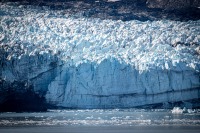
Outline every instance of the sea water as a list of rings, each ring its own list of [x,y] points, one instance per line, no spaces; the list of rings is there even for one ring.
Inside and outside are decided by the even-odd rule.
[[[105,109],[107,110],[99,109],[93,109],[91,110],[48,110],[47,112],[17,113],[0,113],[0,127],[21,126],[181,126],[200,126],[200,110],[196,110],[183,113],[171,113],[174,111],[163,109],[154,109],[150,110],[142,109]]]

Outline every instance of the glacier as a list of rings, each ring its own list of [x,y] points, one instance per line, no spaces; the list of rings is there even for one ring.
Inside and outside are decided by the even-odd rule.
[[[200,97],[200,20],[183,22],[166,20],[141,22],[136,20],[127,21],[115,20],[103,20],[96,18],[85,18],[81,13],[73,14],[66,14],[61,10],[53,11],[44,6],[39,10],[35,7],[28,5],[15,6],[11,4],[0,3],[0,54],[1,58],[0,63],[0,103],[5,102],[9,95],[5,95],[10,89],[20,93],[30,88],[34,93],[44,98],[47,103],[57,107],[78,108],[127,108],[164,103],[185,102],[192,100],[198,100]]]

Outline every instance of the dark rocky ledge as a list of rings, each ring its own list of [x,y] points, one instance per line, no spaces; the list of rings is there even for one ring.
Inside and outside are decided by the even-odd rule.
[[[9,1],[14,2],[18,2],[21,4],[25,4],[37,6],[41,7],[46,6],[50,8],[48,9],[55,10],[65,9],[65,12],[68,13],[72,14],[79,13],[83,14],[83,16],[91,18],[91,17],[103,19],[109,19],[126,21],[133,20],[146,21],[151,20],[149,21],[164,19],[179,21],[198,20],[200,19],[200,1],[198,0],[122,0],[114,2],[110,2],[107,0],[34,0],[36,1],[30,0],[1,0],[5,2]]]

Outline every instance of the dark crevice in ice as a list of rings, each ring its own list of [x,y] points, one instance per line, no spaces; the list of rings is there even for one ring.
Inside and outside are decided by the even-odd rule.
[[[43,111],[47,111],[47,105],[45,101],[45,98],[38,95],[33,91],[33,87],[31,86],[30,85],[27,89],[25,86],[25,83],[23,82],[19,82],[19,81],[17,82],[11,83],[9,87],[6,90],[7,91],[1,91],[0,94],[2,96],[1,99],[0,108],[0,112],[34,112]],[[5,85],[4,88],[5,89]]]

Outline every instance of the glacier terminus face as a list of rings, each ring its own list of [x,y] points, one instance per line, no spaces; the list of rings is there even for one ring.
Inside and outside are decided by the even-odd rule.
[[[79,14],[70,15],[61,10],[56,11],[52,11],[45,7],[40,10],[35,7],[28,7],[28,5],[17,6],[1,3],[0,6],[0,49],[1,59],[0,76],[1,84],[0,91],[6,92],[18,82],[23,83],[15,89],[19,92],[31,87],[34,92],[41,97],[44,97],[47,103],[56,106],[71,108],[126,108],[164,103],[182,102],[199,99],[200,97],[200,20],[183,22],[167,20],[141,22],[136,20],[127,21],[115,20],[103,20],[96,18],[87,18]],[[1,95],[0,103],[3,103],[6,99],[5,95]],[[191,103],[191,106],[196,106],[196,104]]]

